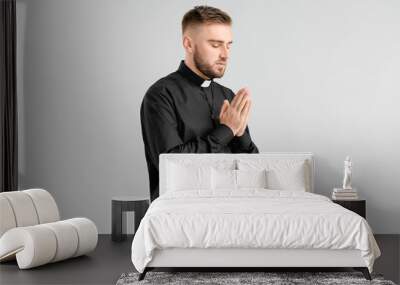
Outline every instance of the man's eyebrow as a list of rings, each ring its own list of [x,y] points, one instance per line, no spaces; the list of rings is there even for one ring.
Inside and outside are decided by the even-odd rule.
[[[215,40],[211,39],[207,41],[210,42],[219,43],[223,44],[225,42],[221,40]],[[232,44],[233,42],[234,41],[230,41],[229,43],[228,41],[228,44]]]

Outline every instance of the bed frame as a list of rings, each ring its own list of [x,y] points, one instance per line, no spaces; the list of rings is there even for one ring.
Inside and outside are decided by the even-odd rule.
[[[168,248],[166,249],[156,249],[153,258],[147,265],[143,272],[139,276],[138,280],[143,280],[147,272],[156,269],[174,268],[175,269],[200,269],[208,271],[223,268],[230,271],[261,271],[284,268],[286,272],[298,268],[314,269],[352,268],[362,272],[367,281],[372,279],[359,250],[303,249],[235,248]],[[160,181],[159,185],[160,195],[166,191],[165,187],[166,183],[166,168],[168,159],[185,158],[190,159],[205,158],[210,160],[221,159],[256,158],[285,159],[301,159],[308,160],[309,170],[308,177],[310,184],[309,192],[314,192],[314,173],[315,171],[313,154],[308,152],[294,153],[270,153],[248,154],[241,153],[237,154],[215,154],[211,153],[203,154],[192,154],[194,153],[183,154],[169,153],[160,155],[160,162],[159,169]]]
[[[325,268],[333,269],[342,268],[352,268],[362,272],[367,281],[372,279],[359,250],[338,250],[316,249],[244,249],[234,248],[218,249],[212,248],[208,249],[190,248],[171,248],[161,250],[159,249],[155,250],[152,261],[148,264],[143,273],[138,276],[141,281],[145,276],[146,272],[159,268],[194,269],[199,270],[214,271],[213,269],[229,268],[229,271],[254,271],[254,269],[261,271],[284,268],[286,272],[296,268],[322,269]]]

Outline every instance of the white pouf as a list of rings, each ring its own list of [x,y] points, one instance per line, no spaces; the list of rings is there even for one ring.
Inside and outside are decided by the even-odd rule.
[[[40,189],[28,189],[30,190],[7,192],[0,193],[0,261],[5,261],[17,258],[16,259],[20,269],[27,269],[45,264],[83,255],[95,249],[98,239],[98,233],[96,225],[90,220],[86,218],[76,218],[60,221],[58,208],[52,196],[46,190]]]

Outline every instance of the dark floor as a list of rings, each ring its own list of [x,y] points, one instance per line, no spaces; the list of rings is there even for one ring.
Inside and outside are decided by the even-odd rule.
[[[0,285],[13,284],[115,284],[121,274],[124,272],[135,271],[130,259],[130,251],[132,236],[125,241],[120,243],[112,242],[110,235],[100,235],[98,245],[96,250],[87,256],[83,256],[73,259],[63,261],[27,270],[19,270],[17,266],[16,262],[11,262],[0,264]],[[375,236],[383,255],[375,261],[374,272],[384,274],[385,278],[393,281],[398,284],[400,277],[400,235],[377,235]]]

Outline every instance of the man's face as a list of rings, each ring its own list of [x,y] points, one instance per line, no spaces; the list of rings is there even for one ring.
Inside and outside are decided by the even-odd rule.
[[[193,35],[194,44],[193,49],[193,60],[198,70],[199,70],[206,76],[210,78],[220,78],[224,75],[227,65],[229,57],[230,49],[232,42],[232,33],[230,25],[222,24],[206,24],[197,27]]]

